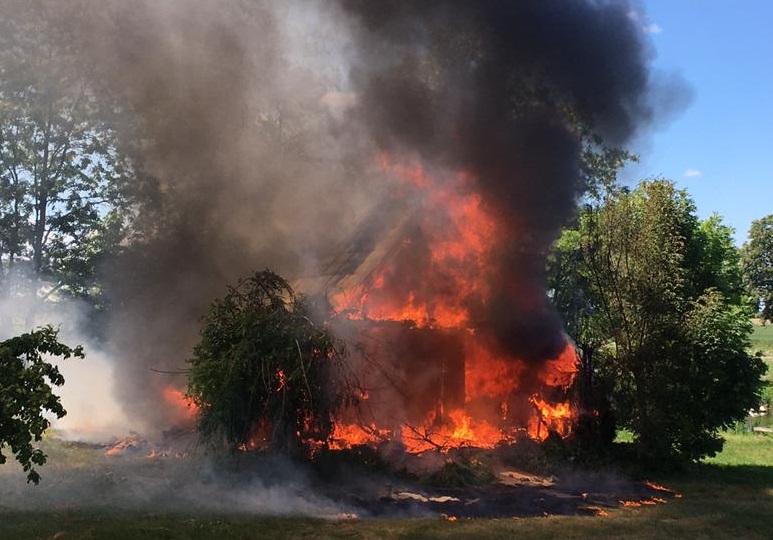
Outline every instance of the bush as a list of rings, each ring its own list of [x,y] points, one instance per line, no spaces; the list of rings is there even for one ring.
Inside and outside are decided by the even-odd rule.
[[[265,446],[294,454],[309,453],[328,439],[332,428],[332,419],[349,394],[340,377],[345,351],[343,343],[335,339],[324,326],[315,322],[307,298],[295,294],[287,281],[267,269],[241,281],[223,298],[214,302],[204,320],[200,342],[194,349],[188,381],[188,393],[200,410],[198,428],[202,436],[217,446],[246,449]]]
[[[490,465],[479,459],[477,457],[461,454],[452,459],[448,459],[441,468],[430,475],[424,480],[427,484],[434,487],[453,488],[461,488],[473,486],[487,485],[493,482],[496,478]]]

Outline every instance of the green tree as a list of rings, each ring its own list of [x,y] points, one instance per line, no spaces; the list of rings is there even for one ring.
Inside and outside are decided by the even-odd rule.
[[[130,164],[117,149],[116,134],[105,119],[110,116],[87,82],[91,79],[90,68],[77,58],[67,45],[71,40],[64,25],[57,23],[56,4],[10,0],[0,7],[0,183],[0,290],[5,297],[16,295],[52,297],[58,292],[84,297],[98,297],[97,264],[104,254],[116,248],[124,233],[124,216],[129,210],[127,178],[132,174]]]
[[[548,289],[553,303],[563,318],[567,333],[571,336],[580,352],[578,391],[580,401],[581,419],[576,431],[589,434],[588,442],[598,446],[613,440],[615,434],[610,415],[602,413],[608,410],[608,404],[604,398],[605,390],[598,387],[599,380],[595,377],[595,353],[608,339],[604,329],[600,299],[592,294],[591,288],[593,277],[589,270],[583,248],[584,238],[583,233],[587,233],[589,220],[602,197],[617,191],[617,172],[627,164],[638,161],[638,157],[622,149],[605,147],[600,137],[592,135],[589,129],[578,123],[578,128],[585,142],[582,160],[580,191],[586,195],[574,224],[564,229],[547,259]]]
[[[768,321],[773,321],[773,214],[752,222],[748,238],[742,249],[742,259],[744,276],[750,292],[757,301],[761,317]]]
[[[326,441],[329,437],[335,412],[347,399],[346,387],[337,380],[345,352],[343,344],[332,337],[325,327],[314,323],[308,299],[295,294],[286,280],[269,271],[263,271],[239,282],[224,298],[213,303],[204,321],[200,342],[194,349],[188,380],[188,392],[200,410],[199,430],[204,437],[217,445],[224,444],[231,448],[249,447],[258,442],[295,454],[311,450],[314,445]]]
[[[47,357],[59,357],[66,359],[73,357],[85,357],[81,347],[71,348],[59,342],[56,330],[49,326],[10,339],[0,343],[0,464],[4,464],[7,458],[3,451],[7,446],[26,472],[28,482],[39,483],[40,477],[34,466],[43,466],[48,458],[39,448],[35,448],[33,443],[40,441],[50,423],[46,416],[47,412],[61,418],[67,414],[52,387],[64,385],[64,379],[56,366],[47,361]]]
[[[673,362],[671,372],[664,374],[662,389],[664,399],[672,398],[672,406],[674,419],[664,426],[674,431],[667,436],[680,456],[696,457],[722,450],[722,441],[719,430],[729,428],[747,416],[749,410],[755,409],[759,406],[764,383],[761,379],[767,368],[761,359],[748,353],[752,328],[748,309],[745,305],[728,302],[727,296],[712,287],[690,303],[684,321],[684,344],[681,350],[682,360]],[[684,428],[680,422],[690,422]]]
[[[694,234],[694,241],[691,246],[686,263],[690,277],[690,289],[689,294],[694,297],[711,288],[718,289],[732,304],[741,304],[746,302],[744,283],[741,262],[741,253],[735,245],[733,229],[722,223],[722,216],[715,214],[700,223]]]
[[[619,425],[634,431],[639,454],[654,459],[674,458],[680,460],[697,459],[722,447],[717,431],[742,418],[758,402],[764,363],[746,353],[750,331],[747,311],[742,303],[737,249],[732,245],[732,232],[716,215],[701,224],[695,215],[695,206],[685,191],[677,190],[670,181],[658,180],[641,183],[635,190],[612,188],[604,191],[604,199],[589,203],[580,212],[576,229],[564,232],[552,259],[551,282],[557,307],[567,322],[567,329],[583,351],[583,357],[594,356],[587,377],[594,377],[612,401]],[[705,396],[721,396],[722,405],[707,402]]]

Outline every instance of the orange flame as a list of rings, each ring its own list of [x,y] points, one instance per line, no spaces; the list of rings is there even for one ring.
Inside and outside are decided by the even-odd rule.
[[[333,450],[339,450],[355,446],[364,445],[373,446],[390,439],[392,435],[391,431],[384,429],[380,429],[374,424],[364,426],[357,424],[348,424],[336,423],[329,440],[328,447]]]
[[[537,411],[537,415],[530,418],[529,431],[530,435],[536,439],[543,440],[548,437],[550,430],[562,435],[567,434],[569,429],[572,418],[572,412],[569,403],[559,403],[552,405],[547,403],[535,395],[530,400]]]
[[[503,434],[501,430],[485,421],[476,421],[463,410],[455,410],[448,414],[444,423],[438,427],[431,427],[434,422],[429,422],[421,427],[407,425],[403,426],[401,433],[401,440],[408,453],[419,453],[432,450],[446,452],[452,448],[466,447],[487,448],[492,448],[503,440]]]
[[[181,419],[187,421],[195,419],[198,415],[199,411],[198,407],[190,397],[189,397],[183,392],[171,386],[163,387],[162,395],[169,406],[176,412],[176,416]]]
[[[277,369],[277,386],[276,391],[278,392],[283,390],[286,386],[287,385],[286,376],[283,370],[279,369],[278,371]]]
[[[501,226],[474,187],[474,178],[464,172],[433,177],[418,163],[398,164],[385,154],[379,157],[378,166],[383,173],[397,179],[400,196],[417,201],[422,211],[419,218],[420,236],[401,239],[392,258],[377,266],[361,283],[330,293],[330,301],[334,309],[349,319],[377,321],[410,321],[420,329],[453,329],[464,334],[464,405],[445,412],[441,403],[419,423],[405,421],[388,429],[373,423],[363,427],[354,422],[338,421],[331,437],[330,448],[344,448],[361,444],[375,444],[393,437],[399,438],[408,452],[417,453],[429,450],[446,451],[450,448],[468,446],[491,448],[501,442],[513,440],[520,431],[533,438],[545,439],[551,430],[563,436],[569,433],[573,412],[568,402],[553,403],[538,394],[514,400],[529,367],[518,359],[497,353],[477,332],[470,307],[475,302],[484,305],[493,297],[485,276],[491,273],[490,262],[496,253],[500,238],[512,233]],[[540,384],[547,389],[566,389],[572,384],[577,370],[575,348],[568,342],[558,358],[546,359],[539,374]],[[411,275],[406,277],[405,265],[396,264],[403,248],[409,252],[413,242],[426,242],[429,255],[420,267],[408,265]]]
[[[487,296],[485,281],[478,278],[487,273],[487,255],[494,247],[497,236],[497,224],[489,215],[479,194],[470,191],[470,178],[464,174],[458,174],[441,183],[429,176],[420,165],[401,165],[392,163],[388,156],[382,155],[378,162],[383,171],[401,181],[403,186],[411,191],[411,197],[417,196],[424,200],[424,207],[443,210],[425,212],[422,229],[431,245],[430,259],[426,265],[423,290],[397,291],[392,285],[401,278],[394,275],[396,269],[388,264],[382,267],[363,284],[350,291],[339,291],[331,297],[332,306],[340,312],[347,312],[351,318],[381,321],[412,321],[421,327],[460,328],[469,327],[470,317],[464,303],[467,298]]]

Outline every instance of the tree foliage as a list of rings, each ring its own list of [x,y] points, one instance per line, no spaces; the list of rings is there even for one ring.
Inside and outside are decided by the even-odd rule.
[[[655,459],[693,460],[721,449],[719,430],[744,417],[758,402],[764,363],[746,353],[751,330],[748,311],[743,303],[739,259],[732,242],[732,232],[716,215],[700,223],[692,200],[669,181],[657,180],[641,183],[635,190],[608,188],[601,199],[582,208],[576,228],[565,231],[557,244],[550,271],[554,301],[582,352],[584,368],[611,400],[619,426],[633,430],[640,455]]]
[[[199,344],[194,349],[188,381],[188,392],[200,409],[199,430],[204,437],[219,445],[224,443],[231,448],[250,447],[262,444],[293,453],[311,450],[315,444],[327,441],[335,412],[346,398],[345,387],[333,383],[341,368],[345,349],[324,327],[315,322],[309,302],[305,297],[297,295],[283,278],[267,270],[240,281],[224,298],[214,302],[205,318]]]
[[[744,276],[748,287],[753,296],[757,299],[760,313],[763,318],[768,321],[773,321],[773,213],[758,220],[753,221],[749,233],[748,241],[743,246],[742,253]]]
[[[43,466],[48,458],[40,449],[34,447],[33,443],[39,441],[50,424],[46,414],[52,414],[59,418],[65,416],[66,412],[52,387],[64,385],[64,379],[56,366],[47,361],[48,356],[66,359],[73,357],[85,357],[81,347],[70,348],[58,341],[56,330],[49,326],[10,339],[0,343],[0,465],[8,460],[2,449],[8,447],[27,474],[28,482],[39,483],[40,477],[34,466]]]
[[[87,82],[93,79],[88,67],[66,45],[72,41],[66,26],[57,20],[57,4],[11,0],[0,8],[0,172],[0,290],[6,297],[14,295],[39,296],[60,292],[98,300],[99,286],[96,270],[99,261],[119,244],[124,232],[124,215],[129,209],[127,180],[131,175],[130,163],[118,150],[115,132],[106,118],[111,117]]]

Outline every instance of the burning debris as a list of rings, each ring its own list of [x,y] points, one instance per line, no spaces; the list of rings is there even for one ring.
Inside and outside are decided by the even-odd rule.
[[[404,484],[399,487],[389,486],[378,495],[378,502],[358,499],[362,515],[388,516],[398,512],[407,515],[433,515],[448,519],[491,517],[500,518],[558,515],[586,515],[606,517],[617,508],[629,508],[663,504],[675,494],[654,489],[646,485],[609,478],[600,479],[591,474],[577,475],[565,480],[556,476],[542,476],[508,468],[498,470],[494,481],[472,485],[452,487],[428,487],[426,481],[421,488]]]
[[[132,432],[128,436],[118,439],[113,442],[103,445],[92,445],[95,446],[105,446],[104,455],[110,457],[136,457],[140,456],[150,459],[174,458],[179,459],[187,457],[189,453],[190,442],[183,442],[177,441],[157,443],[151,442],[136,433]]]
[[[143,454],[151,452],[148,442],[142,439],[138,433],[131,433],[130,435],[117,441],[105,451],[105,456],[117,456],[131,454],[143,453]]]

